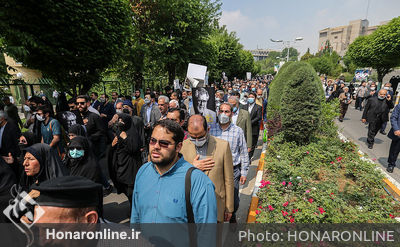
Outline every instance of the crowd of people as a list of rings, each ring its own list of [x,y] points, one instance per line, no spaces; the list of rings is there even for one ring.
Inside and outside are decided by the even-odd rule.
[[[356,90],[352,82],[347,88],[342,80],[337,79],[335,83],[330,80],[323,82],[325,87],[325,94],[327,101],[329,101],[335,98],[339,98],[340,104],[340,112],[339,121],[343,122],[345,115],[350,104],[355,100],[354,108],[362,112],[361,116],[361,120],[364,124],[368,124],[367,140],[366,143],[369,149],[373,149],[375,138],[379,131],[382,135],[387,135],[392,140],[389,152],[387,172],[393,173],[397,158],[400,151],[400,124],[399,105],[396,106],[390,118],[389,119],[390,112],[394,107],[394,91],[390,82],[386,83],[378,90],[377,84],[372,81],[368,82],[362,81]],[[390,119],[392,128],[386,133],[387,124]]]
[[[258,141],[260,128],[266,120],[269,81],[260,78],[249,81],[236,80],[212,86],[215,96],[202,88],[193,91],[196,101],[192,98],[192,90],[174,90],[167,86],[163,93],[152,91],[148,88],[143,92],[136,90],[132,96],[124,96],[112,91],[111,96],[94,92],[67,99],[65,92],[58,93],[55,107],[45,96],[31,96],[23,107],[25,122],[20,119],[17,108],[7,97],[3,98],[4,109],[0,110],[0,177],[0,211],[7,207],[11,196],[11,188],[19,194],[23,192],[35,196],[38,202],[46,202],[44,206],[54,206],[37,222],[98,222],[102,215],[102,199],[113,191],[125,194],[131,206],[131,223],[176,223],[183,222],[212,223],[228,221],[234,223],[239,205],[239,185],[246,183],[248,170]],[[79,193],[79,187],[93,195],[86,202]],[[81,210],[76,211],[76,200],[75,196],[81,198]],[[215,97],[215,108],[206,104],[211,97]],[[0,222],[8,222],[8,218],[1,216]],[[100,167],[102,162],[106,163],[107,167]],[[31,205],[32,213],[36,206]]]

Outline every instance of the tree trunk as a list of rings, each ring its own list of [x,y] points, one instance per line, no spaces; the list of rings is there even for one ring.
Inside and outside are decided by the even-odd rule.
[[[176,70],[175,65],[173,64],[169,64],[167,65],[168,77],[168,83],[169,85],[173,85],[173,81],[175,80]]]
[[[383,79],[385,76],[387,74],[392,71],[392,68],[377,68],[378,79],[378,83],[377,87],[380,89],[382,87]]]

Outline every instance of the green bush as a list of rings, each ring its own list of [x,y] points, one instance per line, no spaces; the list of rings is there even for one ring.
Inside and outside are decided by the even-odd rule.
[[[282,129],[283,135],[286,141],[293,141],[299,144],[307,144],[318,128],[320,121],[322,109],[322,103],[324,100],[324,95],[322,85],[315,71],[310,64],[303,62],[298,62],[298,65],[294,64],[291,66],[296,68],[287,79],[282,95],[280,111],[282,122]]]
[[[271,82],[268,101],[267,118],[268,119],[272,119],[277,116],[275,114],[279,114],[280,106],[281,99],[283,90],[287,82],[289,77],[294,73],[294,71],[300,67],[305,65],[305,63],[303,62],[287,62],[282,66],[274,80]]]

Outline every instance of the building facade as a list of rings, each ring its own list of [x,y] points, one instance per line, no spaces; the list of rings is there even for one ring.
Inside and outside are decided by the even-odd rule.
[[[334,52],[335,50],[340,56],[344,56],[346,52],[348,47],[357,37],[371,34],[381,25],[387,24],[389,21],[382,22],[378,25],[374,26],[369,26],[369,21],[365,19],[363,20],[354,20],[349,22],[349,25],[330,28],[326,28],[319,31],[319,39],[318,46],[319,44],[318,50],[323,50],[328,43]]]
[[[250,50],[248,51],[252,54],[255,61],[259,61],[267,58],[269,54],[269,52],[274,51],[276,50],[266,49],[256,49],[254,50]]]

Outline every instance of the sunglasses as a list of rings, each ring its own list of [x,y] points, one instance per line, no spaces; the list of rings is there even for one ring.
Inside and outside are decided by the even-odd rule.
[[[151,136],[149,144],[153,146],[156,145],[157,142],[161,148],[168,148],[170,144],[171,145],[174,144],[170,142],[165,140],[158,140],[152,137]]]
[[[76,102],[75,105],[85,105],[87,103],[85,102]]]

